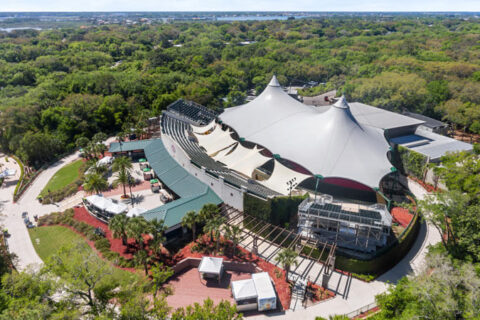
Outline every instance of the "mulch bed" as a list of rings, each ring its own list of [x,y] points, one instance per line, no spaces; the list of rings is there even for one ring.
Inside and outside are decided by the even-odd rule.
[[[314,283],[308,281],[307,286],[307,287],[311,288],[315,291],[315,295],[313,296],[313,300],[312,302],[314,303],[329,299],[335,296],[335,293]]]
[[[412,176],[409,176],[409,178],[421,185],[427,192],[437,192],[442,190],[438,188],[436,188],[432,185],[421,180]]]
[[[407,227],[413,217],[413,215],[408,209],[400,207],[393,207],[391,211],[392,216],[394,221],[399,223],[402,227]]]
[[[241,252],[241,254],[234,256],[216,255],[216,257],[220,257],[227,261],[250,262],[256,264],[258,268],[262,269],[263,271],[268,272],[272,280],[273,280],[280,304],[280,308],[283,310],[287,310],[290,305],[291,294],[290,285],[285,279],[285,271],[251,253],[243,248],[237,246],[237,252]],[[192,241],[182,249],[174,256],[174,260],[177,262],[188,257],[199,258],[206,256],[214,256],[198,252],[192,252],[191,249],[194,244]],[[277,277],[277,272],[280,276],[280,278]]]
[[[100,221],[88,213],[85,207],[74,207],[74,219],[84,222],[96,228],[98,227],[104,230],[106,238],[110,241],[111,247],[109,248],[113,251],[118,253],[126,259],[130,259],[133,258],[133,254],[138,250],[134,239],[128,239],[127,246],[123,245],[122,240],[120,239],[113,238],[112,233],[109,229],[107,224]],[[145,244],[147,244],[150,236],[144,236]]]

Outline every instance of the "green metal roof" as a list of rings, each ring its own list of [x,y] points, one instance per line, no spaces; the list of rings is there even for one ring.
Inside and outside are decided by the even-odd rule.
[[[109,152],[112,153],[120,152],[120,148],[122,152],[125,152],[139,150],[143,150],[149,144],[154,140],[149,139],[147,140],[139,140],[122,142],[121,149],[120,147],[120,143],[118,142],[113,142],[111,143],[109,148]]]
[[[194,210],[198,212],[204,204],[213,203],[217,205],[223,202],[208,186],[192,175],[172,158],[166,149],[161,139],[154,139],[150,140],[143,140],[122,142],[122,151],[126,151],[143,150],[151,168],[152,168],[159,179],[181,198],[153,209],[149,210],[142,214],[147,220],[158,219],[163,219],[167,227],[171,227],[180,223],[184,215],[189,211]],[[117,142],[110,144],[110,152],[120,152],[120,144]]]
[[[217,205],[223,202],[208,186],[204,193],[179,199],[153,209],[149,210],[142,214],[142,215],[146,220],[163,219],[165,224],[169,228],[178,224],[179,224],[186,213],[193,210],[197,212],[202,208],[204,204],[213,203]]]
[[[144,150],[146,156],[150,164],[158,178],[179,196],[182,198],[190,197],[196,195],[203,194],[206,190],[209,187],[203,183],[191,174],[173,159],[165,148],[165,147],[161,139],[156,139],[146,146]]]

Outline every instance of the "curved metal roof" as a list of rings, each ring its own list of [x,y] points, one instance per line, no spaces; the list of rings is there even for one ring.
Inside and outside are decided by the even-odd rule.
[[[351,113],[348,103],[343,97],[327,110],[323,112],[299,102],[289,96],[277,85],[278,81],[274,77],[268,87],[252,102],[236,107],[227,109],[219,116],[223,122],[236,130],[239,135],[247,140],[257,143],[267,148],[273,153],[278,154],[283,158],[296,162],[306,168],[313,174],[319,174],[325,177],[336,177],[345,178],[357,181],[371,187],[377,187],[382,177],[390,172],[392,166],[387,157],[389,146],[382,129],[360,124]]]

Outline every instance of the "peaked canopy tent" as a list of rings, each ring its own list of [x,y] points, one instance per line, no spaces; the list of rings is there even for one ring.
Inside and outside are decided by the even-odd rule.
[[[284,195],[288,195],[291,191],[290,188],[294,189],[295,187],[303,181],[311,177],[310,175],[303,174],[293,170],[281,164],[278,160],[274,160],[274,169],[271,176],[266,180],[258,182],[271,189]]]
[[[100,210],[105,210],[113,204],[113,203],[111,200],[98,195],[92,195],[85,198],[85,199],[87,202],[95,207]]]
[[[206,277],[211,278],[217,278],[219,283],[220,283],[223,272],[224,267],[223,264],[223,258],[211,257],[203,257],[199,265],[198,269],[199,273],[200,273]]]
[[[243,279],[245,280],[232,281],[231,286],[232,290],[232,294],[235,301],[239,301],[251,299],[256,299],[258,295],[255,286],[253,279]]]
[[[218,161],[234,150],[238,144],[239,143],[236,143],[232,145],[219,151],[213,156],[211,157],[215,160]]]
[[[296,162],[311,172],[326,177],[333,177],[353,180],[372,188],[378,187],[380,180],[391,171],[392,166],[387,157],[389,146],[382,129],[359,123],[352,114],[349,106],[344,97],[327,110],[317,110],[313,107],[304,105],[287,95],[280,87],[275,76],[262,94],[250,103],[236,107],[226,109],[224,113],[220,115],[220,119],[235,130],[242,137],[267,148],[273,153],[280,154],[282,158]]]

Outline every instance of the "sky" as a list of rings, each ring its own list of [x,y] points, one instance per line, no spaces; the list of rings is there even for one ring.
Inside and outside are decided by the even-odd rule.
[[[350,0],[0,0],[0,11],[91,11],[480,11],[480,0]]]

